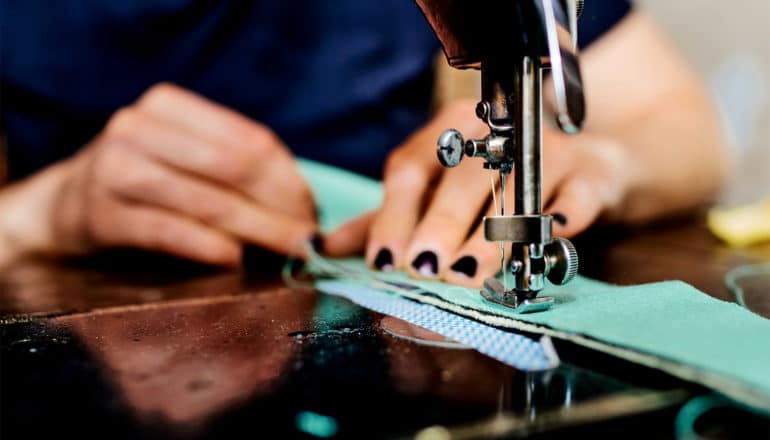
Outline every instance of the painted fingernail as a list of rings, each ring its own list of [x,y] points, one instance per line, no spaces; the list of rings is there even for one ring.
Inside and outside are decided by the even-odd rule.
[[[302,260],[298,258],[294,259],[292,259],[290,265],[290,273],[293,274],[300,272],[300,270],[302,270],[305,265],[305,261]]]
[[[433,277],[437,275],[438,269],[438,262],[436,254],[430,251],[424,251],[417,256],[413,261],[412,266],[417,272],[424,276]]]
[[[393,263],[393,259],[392,254],[390,250],[386,248],[382,248],[377,254],[374,261],[374,265],[376,269],[385,272],[391,272],[394,268]]]
[[[318,233],[316,233],[311,237],[309,241],[314,251],[321,253],[323,252],[324,245],[324,241],[322,236]]]
[[[566,226],[568,222],[567,218],[564,214],[560,213],[553,213],[552,216],[553,220],[557,222],[558,224],[562,226]]]
[[[450,268],[452,270],[456,272],[462,273],[470,278],[474,277],[476,273],[478,265],[476,258],[469,256],[464,256],[456,261]]]

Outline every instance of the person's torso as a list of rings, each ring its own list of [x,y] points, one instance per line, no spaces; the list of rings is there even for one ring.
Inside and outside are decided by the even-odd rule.
[[[439,44],[412,0],[377,2],[354,0],[309,0],[298,2],[275,0],[151,0],[74,1],[6,0],[3,4],[2,73],[2,126],[6,134],[12,178],[23,176],[82,147],[101,129],[111,113],[135,100],[147,88],[160,81],[171,81],[237,110],[272,127],[297,154],[373,175],[378,174],[386,154],[426,119],[431,91],[431,63]]]

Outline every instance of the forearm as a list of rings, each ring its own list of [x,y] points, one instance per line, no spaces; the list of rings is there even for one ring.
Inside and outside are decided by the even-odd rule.
[[[613,135],[628,155],[627,186],[624,196],[618,206],[607,216],[612,220],[633,224],[645,222],[661,216],[676,214],[710,202],[717,194],[729,172],[730,166],[718,119],[712,104],[704,92],[697,87],[692,87],[650,108],[636,119],[625,124],[626,129]]]
[[[583,72],[588,110],[585,132],[615,144],[624,158],[621,173],[622,194],[603,216],[611,221],[633,223],[645,222],[663,215],[671,215],[704,203],[714,197],[727,174],[728,162],[717,113],[700,79],[685,62],[683,57],[650,16],[641,11],[634,11],[608,34],[589,48],[583,55]]]

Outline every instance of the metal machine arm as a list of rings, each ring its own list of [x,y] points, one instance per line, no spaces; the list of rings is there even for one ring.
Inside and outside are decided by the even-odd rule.
[[[575,0],[517,0],[478,2],[471,0],[440,1],[417,0],[443,44],[449,63],[458,68],[480,68],[482,77],[481,99],[475,113],[489,126],[490,132],[485,138],[464,140],[460,133],[451,129],[444,132],[438,140],[437,158],[446,167],[456,167],[464,156],[483,158],[485,168],[499,171],[502,201],[499,215],[484,217],[485,239],[501,243],[501,261],[505,261],[505,243],[510,243],[510,271],[513,280],[511,288],[495,279],[487,279],[482,295],[489,300],[526,312],[547,309],[552,303],[552,298],[537,298],[547,278],[555,284],[568,283],[577,272],[578,260],[574,246],[566,239],[552,237],[552,217],[542,214],[541,186],[542,176],[542,93],[543,71],[550,69],[556,99],[555,116],[560,129],[569,134],[578,133],[584,119],[584,102],[581,77],[576,54],[577,18],[584,2]],[[506,177],[513,172],[515,194],[513,214],[505,213],[504,195]],[[480,23],[477,17],[490,17],[487,23]],[[464,24],[463,17],[473,22]]]

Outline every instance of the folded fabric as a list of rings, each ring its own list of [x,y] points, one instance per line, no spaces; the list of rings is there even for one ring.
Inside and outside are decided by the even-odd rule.
[[[458,287],[439,282],[412,280],[402,273],[370,272],[360,258],[333,261],[347,275],[351,283],[360,283],[366,279],[379,279],[390,283],[390,291],[491,325],[545,334],[564,339],[635,362],[659,369],[687,380],[703,384],[748,405],[770,412],[770,321],[735,304],[717,300],[680,281],[672,281],[632,286],[616,286],[579,276],[566,286],[548,285],[542,295],[553,296],[556,303],[550,310],[531,314],[515,314],[510,309],[484,300],[477,290]],[[329,230],[362,213],[378,206],[382,196],[379,182],[341,170],[302,160],[300,166],[315,195],[322,229]],[[406,284],[420,289],[405,289],[397,287]]]
[[[469,347],[522,371],[536,371],[552,369],[560,363],[547,335],[542,337],[539,341],[511,332],[501,330],[457,315],[427,304],[423,304],[384,292],[378,289],[343,280],[322,280],[315,285],[319,290],[333,295],[342,296],[357,304],[380,313],[393,316],[444,336],[454,343],[460,342],[463,347]],[[426,344],[439,345],[436,341]]]

